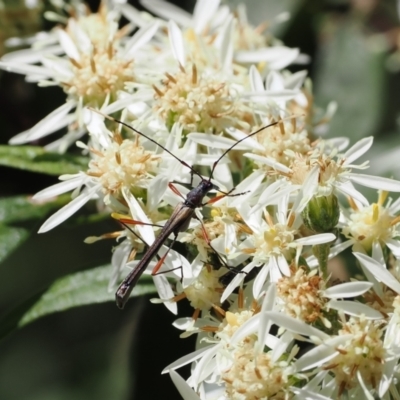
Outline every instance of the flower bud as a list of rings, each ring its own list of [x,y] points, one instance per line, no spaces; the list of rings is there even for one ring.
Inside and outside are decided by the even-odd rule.
[[[303,220],[306,227],[315,232],[322,233],[332,231],[336,226],[339,220],[340,212],[337,197],[332,194],[328,196],[314,196],[305,208],[302,213]]]

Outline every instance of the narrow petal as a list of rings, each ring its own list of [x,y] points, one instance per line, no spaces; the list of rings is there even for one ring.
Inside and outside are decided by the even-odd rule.
[[[395,358],[391,360],[385,360],[385,362],[383,368],[383,376],[380,381],[379,383],[379,387],[378,391],[379,397],[383,399],[391,384],[395,373],[396,373],[396,366],[398,362],[398,357]]]
[[[301,89],[302,85],[303,85],[308,73],[307,70],[303,70],[292,74],[285,78],[285,88],[290,89]]]
[[[249,73],[250,82],[251,90],[254,92],[261,92],[264,90],[264,86],[262,78],[258,70],[255,66],[256,65],[251,65]]]
[[[193,12],[193,28],[196,33],[201,34],[207,25],[209,25],[210,21],[216,13],[220,4],[220,0],[198,0],[195,5]]]
[[[262,156],[255,154],[250,153],[246,153],[243,155],[250,159],[257,161],[269,166],[278,171],[285,173],[290,173],[291,169],[283,164],[279,163],[275,159]]]
[[[261,183],[264,179],[264,171],[258,170],[253,173],[246,178],[237,185],[233,193],[243,193],[239,196],[231,197],[227,197],[227,204],[231,207],[236,207],[249,199],[253,196],[253,192],[259,187]]]
[[[147,9],[152,12],[156,15],[160,16],[167,20],[174,20],[179,24],[186,27],[192,27],[192,17],[189,13],[177,6],[166,1],[160,0],[141,0],[140,3]]]
[[[382,265],[370,257],[364,254],[357,252],[353,252],[355,256],[366,269],[379,281],[383,283],[394,291],[398,294],[400,294],[400,284],[390,272]]]
[[[37,200],[48,199],[73,190],[80,186],[84,183],[84,176],[81,174],[77,174],[74,178],[58,183],[42,190],[35,194],[31,199]]]
[[[174,21],[170,20],[168,24],[168,28],[169,38],[171,49],[175,59],[178,61],[181,66],[185,66],[186,61],[184,43],[182,33],[180,29]]]
[[[47,77],[52,77],[53,75],[52,71],[48,69],[41,66],[37,66],[28,64],[17,63],[11,62],[6,62],[0,61],[0,68],[7,71],[20,74],[26,75],[30,75],[41,76],[43,79]]]
[[[114,248],[112,255],[111,262],[113,269],[112,275],[110,279],[108,287],[108,291],[111,292],[115,289],[115,286],[119,278],[121,272],[125,266],[127,262],[132,246],[129,240],[125,240]]]
[[[295,319],[284,314],[278,312],[270,311],[268,315],[272,322],[279,326],[287,329],[291,331],[296,334],[299,334],[305,336],[312,337],[316,337],[321,340],[325,340],[331,337],[320,330],[309,325],[302,321]]]
[[[355,189],[351,182],[344,182],[346,183],[337,182],[335,186],[337,190],[348,196],[352,197],[353,199],[357,200],[362,204],[368,206],[369,204],[368,200],[358,191]]]
[[[209,348],[203,355],[203,356],[198,363],[195,368],[192,374],[192,380],[195,386],[198,386],[200,382],[207,378],[209,374],[209,368],[212,364],[212,360],[215,356],[215,354],[219,351],[220,347],[219,345],[215,345]]]
[[[258,299],[262,290],[266,280],[269,273],[269,264],[265,264],[257,274],[253,286],[253,295],[254,299]]]
[[[187,136],[194,142],[202,145],[220,149],[228,149],[237,142],[227,138],[210,134],[198,133],[191,133]],[[241,143],[235,146],[235,150],[251,150],[252,148],[246,140]]]
[[[178,391],[184,400],[201,400],[200,398],[187,383],[181,376],[174,371],[171,371],[170,374],[171,379],[176,387]]]
[[[126,45],[125,57],[130,57],[134,55],[137,50],[150,41],[157,31],[159,27],[159,21],[154,21],[149,24],[139,29],[132,37]]]
[[[364,186],[376,189],[394,192],[400,192],[400,181],[382,177],[363,174],[349,173],[347,176],[354,182]]]
[[[89,190],[85,190],[78,196],[65,206],[63,207],[46,220],[44,224],[39,229],[38,233],[43,233],[49,231],[63,222],[71,216],[87,203],[94,195],[97,189],[96,187]]]
[[[62,47],[68,57],[77,61],[80,61],[80,55],[78,50],[75,44],[72,39],[65,31],[61,29],[57,29],[57,33],[61,47]]]
[[[370,392],[370,391],[365,383],[361,373],[360,374],[360,370],[357,370],[356,374],[358,382],[359,382],[360,386],[362,389],[365,397],[363,398],[366,400],[375,400],[375,398]]]
[[[356,143],[349,149],[345,152],[344,157],[345,161],[344,161],[343,165],[348,165],[360,157],[366,152],[367,152],[372,145],[373,141],[373,137],[372,136],[370,137],[364,138],[360,140]]]
[[[223,303],[231,294],[236,287],[239,286],[246,276],[246,274],[250,272],[255,266],[255,262],[251,262],[253,263],[249,263],[245,268],[244,267],[241,273],[238,273],[228,285],[225,289],[221,297],[221,303]]]
[[[140,221],[146,224],[151,224],[152,222],[147,216],[140,205],[136,199],[128,189],[125,186],[122,191],[124,197],[128,205],[133,219]],[[155,241],[155,235],[152,226],[148,225],[142,225],[138,224],[136,226],[139,232],[145,243],[145,244],[150,245]]]
[[[302,400],[306,399],[319,400],[331,400],[332,398],[333,397],[328,397],[320,394],[313,391],[296,387],[291,387],[290,390],[298,396],[295,400],[302,399]]]
[[[50,134],[67,125],[71,122],[71,118],[67,114],[75,107],[75,103],[69,101],[64,104],[53,111],[29,130],[16,136],[10,140],[10,144],[20,144],[35,140],[36,140]]]
[[[294,367],[296,371],[301,371],[308,370],[317,366],[319,366],[325,363],[337,355],[339,353],[335,350],[340,344],[344,344],[349,339],[353,338],[353,335],[344,335],[333,337],[334,338],[329,337],[321,344],[317,346],[310,350],[295,362],[293,367]]]
[[[356,297],[361,295],[368,291],[374,284],[370,282],[363,281],[361,282],[348,282],[336,285],[327,289],[322,292],[324,296],[332,299],[339,298]]]
[[[232,68],[233,50],[234,52],[233,45],[233,30],[235,21],[230,15],[222,28],[221,35],[221,44],[219,50],[220,61],[223,71],[230,71]]]
[[[164,374],[174,370],[191,363],[202,357],[204,353],[208,351],[213,347],[216,346],[213,344],[208,346],[207,346],[193,352],[182,357],[165,367],[161,373]]]
[[[164,303],[167,309],[175,315],[177,315],[177,303],[174,301],[168,301],[168,300],[173,298],[174,294],[172,290],[169,282],[167,278],[164,274],[158,274],[160,275],[155,275],[153,276],[153,280],[158,292],[160,299],[165,300]]]
[[[325,233],[321,234],[317,234],[312,236],[296,239],[295,242],[302,245],[315,245],[327,243],[334,241],[336,238],[335,234],[329,233]]]
[[[267,62],[270,69],[273,70],[279,70],[284,68],[290,64],[296,59],[299,54],[299,50],[281,46],[272,47],[255,50],[247,51],[240,51],[235,54],[235,60],[238,62],[250,63]]]
[[[383,315],[379,311],[375,310],[368,306],[364,304],[353,301],[341,300],[331,300],[327,303],[327,307],[343,312],[348,315],[360,317],[362,315],[364,315],[366,319],[370,319],[374,320],[383,318]]]
[[[37,63],[42,60],[44,54],[44,50],[41,48],[30,48],[28,49],[18,50],[9,53],[2,56],[1,61],[6,62],[25,63],[30,64]],[[54,45],[52,46],[47,46],[45,49],[46,54],[51,54],[60,55],[64,53],[64,50],[58,45]]]
[[[387,241],[386,239],[386,244],[393,253],[396,258],[400,258],[400,243],[398,240],[392,239],[388,239]]]
[[[235,128],[230,127],[226,129],[226,132],[230,135],[237,141],[238,141],[246,137],[248,138],[245,141],[247,146],[249,146],[247,149],[264,151],[264,146],[254,139],[254,136],[251,136],[251,132],[250,134],[244,133],[244,132],[240,130]],[[266,130],[269,126],[269,125],[268,123],[265,128]]]

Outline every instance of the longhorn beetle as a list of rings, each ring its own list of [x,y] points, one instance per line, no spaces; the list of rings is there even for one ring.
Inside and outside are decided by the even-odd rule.
[[[180,159],[163,146],[153,139],[124,122],[100,113],[106,118],[122,125],[130,129],[163,149],[183,165],[191,170],[191,174],[197,175],[201,180],[197,187],[193,188],[187,195],[183,202],[179,203],[175,208],[172,214],[151,246],[149,246],[143,257],[134,268],[121,283],[116,292],[116,302],[118,307],[122,309],[128,300],[129,296],[140,277],[171,233],[175,236],[169,249],[172,247],[176,240],[179,233],[187,229],[195,213],[195,209],[214,202],[226,196],[237,196],[244,193],[231,194],[235,188],[215,197],[206,203],[202,203],[204,197],[213,189],[220,189],[211,182],[215,169],[220,160],[232,149],[247,138],[255,135],[263,130],[280,123],[282,120],[271,123],[253,132],[236,142],[226,150],[223,153],[213,164],[209,178],[205,179],[191,166],[184,161]],[[168,250],[157,263],[151,274],[155,276],[165,260],[169,250]],[[180,195],[177,189],[170,182],[169,186],[176,194]],[[90,109],[98,113],[98,110]]]

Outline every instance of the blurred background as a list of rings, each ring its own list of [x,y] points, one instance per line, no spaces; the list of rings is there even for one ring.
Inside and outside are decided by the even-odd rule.
[[[194,339],[179,339],[179,331],[172,327],[174,317],[163,306],[151,304],[147,295],[130,301],[122,313],[112,302],[78,308],[48,316],[5,336],[0,343],[0,399],[11,400],[122,399],[180,398],[168,376],[161,376],[160,372],[168,364],[194,349]],[[338,109],[327,136],[348,136],[352,143],[363,137],[373,135],[376,143],[367,155],[372,165],[368,173],[400,178],[400,24],[396,0],[246,0],[250,20],[253,25],[270,20],[283,11],[289,11],[292,18],[272,30],[288,47],[297,47],[310,58],[309,64],[291,67],[292,72],[306,68],[313,83],[315,105],[326,107],[330,101],[337,101]],[[68,274],[109,263],[112,243],[104,241],[89,245],[83,243],[84,238],[115,230],[116,226],[108,216],[91,220],[89,207],[47,234],[35,234],[46,215],[41,220],[28,218],[11,223],[15,233],[15,251],[2,248],[11,244],[2,240],[3,234],[0,227],[0,306],[3,317],[22,303],[45,290],[55,279]],[[14,135],[29,128],[65,101],[64,93],[58,88],[41,88],[25,82],[23,76],[0,71],[0,140],[3,145]],[[12,36],[25,37],[52,26],[43,19],[43,12],[50,6],[46,0],[0,0],[0,54],[10,51],[4,41]],[[0,166],[0,197],[5,198],[34,193],[58,181],[55,177]],[[195,1],[172,2],[189,11],[193,9]],[[190,316],[191,310],[180,303],[180,315]],[[89,1],[89,5],[95,12],[99,1]],[[0,333],[8,333],[7,326],[0,326]],[[0,222],[8,219],[0,209]],[[142,10],[136,1],[130,3]],[[235,0],[228,2],[233,5],[240,3]]]

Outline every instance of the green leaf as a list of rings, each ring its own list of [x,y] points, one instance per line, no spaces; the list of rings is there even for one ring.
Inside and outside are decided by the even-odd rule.
[[[113,267],[109,265],[95,268],[85,271],[72,274],[61,278],[57,280],[46,290],[41,293],[34,296],[26,301],[3,318],[0,323],[0,338],[2,338],[13,330],[24,326],[42,317],[53,313],[67,310],[71,308],[97,303],[101,303],[115,300],[114,292],[109,293],[108,288],[109,279],[112,273]],[[155,288],[152,282],[149,278],[145,277],[141,279],[132,292],[131,296],[138,296],[155,292]]]
[[[17,168],[30,171],[52,175],[72,174],[87,169],[88,163],[88,158],[69,154],[59,154],[45,151],[42,147],[36,146],[18,146],[2,145],[0,148],[0,165]]]
[[[4,225],[0,225],[0,263],[13,251],[29,236],[29,230],[21,227],[11,227]]]
[[[29,196],[17,196],[2,198],[0,198],[0,223],[11,223],[24,221],[32,219],[39,219],[44,217],[52,210],[58,208],[66,203],[70,200],[70,196],[66,195],[67,196],[60,196],[54,201],[45,202],[40,203],[32,201]]]

